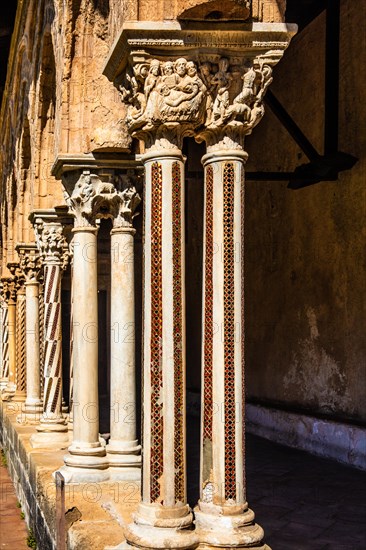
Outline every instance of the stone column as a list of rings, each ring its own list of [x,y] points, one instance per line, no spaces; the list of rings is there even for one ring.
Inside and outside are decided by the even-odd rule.
[[[18,284],[16,314],[16,347],[17,351],[16,356],[16,391],[14,397],[14,401],[25,401],[26,397],[26,296],[24,282],[24,277],[18,281]]]
[[[42,410],[40,371],[40,352],[39,329],[39,288],[40,284],[38,279],[41,266],[41,263],[36,245],[20,244],[17,249],[20,259],[20,266],[23,271],[25,278],[26,308],[26,399],[22,409],[22,414],[18,417],[17,421],[23,423],[38,424]]]
[[[2,288],[2,304],[1,302],[2,310],[2,369],[1,373],[0,386],[1,392],[3,392],[7,386],[9,381],[9,313],[8,304],[10,293],[11,285],[12,281],[11,278],[1,278]]]
[[[202,391],[202,410],[200,485],[200,499],[195,509],[196,529],[201,548],[254,548],[262,550],[270,550],[263,542],[264,532],[254,521],[254,513],[248,508],[244,468],[245,448],[244,425],[244,399],[245,393],[244,376],[244,167],[248,155],[244,150],[244,138],[260,120],[264,112],[262,100],[265,91],[271,80],[271,68],[254,61],[253,65],[243,77],[243,90],[230,105],[229,94],[225,108],[218,102],[219,90],[213,103],[211,116],[204,129],[198,134],[197,139],[206,141],[207,153],[202,160],[205,176],[203,296]],[[222,73],[222,81],[229,88],[229,60],[221,59],[219,63]],[[258,82],[258,87],[248,88],[249,83]]]
[[[185,388],[185,345],[184,198],[184,161],[182,153],[183,136],[192,134],[204,117],[205,86],[198,76],[195,64],[179,57],[176,62],[167,61],[162,63],[155,59],[148,60],[148,75],[145,82],[145,95],[139,120],[133,119],[133,108],[128,119],[131,134],[145,142],[145,152],[142,158],[145,168],[144,217],[144,260],[143,293],[144,314],[143,327],[143,474],[142,501],[134,517],[134,522],[124,531],[129,547],[162,549],[167,548],[194,548],[197,542],[193,528],[193,516],[186,499]],[[168,92],[173,80],[177,87],[171,98]],[[159,85],[167,87],[165,95],[157,92]],[[141,67],[137,65],[132,68],[137,73]],[[126,89],[123,97],[129,97]]]
[[[3,287],[5,292],[7,307],[4,309],[6,326],[4,337],[5,344],[4,369],[4,378],[7,378],[7,382],[2,392],[2,400],[8,400],[14,397],[16,389],[16,314],[17,292],[17,280],[16,275],[12,277],[3,279]]]
[[[73,390],[74,378],[74,351],[73,340],[74,336],[73,327],[73,301],[74,303],[73,294],[73,283],[71,283],[70,318],[70,336],[69,359],[70,363],[69,386],[69,416],[68,418],[69,430],[73,430],[73,404],[74,394]],[[73,244],[70,244],[72,252],[70,256],[71,268],[71,282],[73,280]]]
[[[136,437],[136,405],[135,344],[135,306],[134,283],[134,237],[135,231],[132,225],[135,210],[141,199],[128,178],[120,195],[121,201],[118,214],[114,217],[114,226],[111,232],[111,355],[110,376],[111,398],[110,439],[106,449],[108,454],[111,475],[112,479],[130,480],[141,481],[141,448]]]
[[[0,279],[0,395],[2,390],[3,370],[3,335],[4,337],[3,330],[3,306],[4,302],[3,293],[3,285]]]
[[[211,322],[225,322],[226,341],[223,348],[215,347],[215,353],[222,353],[220,359],[215,357],[215,394],[221,397],[224,390],[230,402],[225,420],[231,438],[220,428],[221,439],[204,446],[214,457],[212,468],[219,468],[202,479],[202,502],[214,491],[216,481],[225,481],[231,492],[220,489],[218,502],[209,501],[209,505],[216,506],[213,514],[197,507],[197,533],[184,533],[184,527],[191,527],[190,510],[186,507],[184,485],[184,256],[182,243],[183,161],[180,140],[185,135],[205,140],[211,149],[207,151],[220,157],[221,149],[233,154],[222,158],[217,169],[226,165],[225,180],[238,201],[240,184],[234,183],[241,173],[243,161],[247,157],[242,148],[242,136],[251,131],[263,114],[262,96],[271,81],[272,66],[278,62],[296,28],[284,25],[270,26],[251,24],[250,28],[240,29],[228,23],[224,30],[218,26],[209,33],[197,28],[185,30],[175,21],[146,26],[146,22],[126,22],[111,51],[103,72],[121,92],[122,100],[127,104],[126,124],[131,135],[146,142],[143,157],[147,177],[145,186],[145,266],[144,266],[144,434],[143,434],[143,501],[135,517],[135,523],[126,530],[127,546],[142,548],[190,548],[199,543],[201,548],[250,546],[261,548],[262,530],[254,526],[251,513],[247,513],[243,483],[232,500],[232,483],[243,480],[243,474],[238,473],[244,461],[241,431],[233,427],[241,412],[234,412],[236,396],[242,391],[242,349],[235,342],[235,324],[241,322],[241,306],[236,305],[236,296],[228,295],[223,283],[230,283],[230,292],[241,290],[241,269],[233,264],[233,239],[237,237],[240,227],[240,201],[232,206],[232,200],[226,197],[225,209],[234,208],[235,226],[231,210],[225,210],[222,204],[213,207],[221,209],[221,224],[227,224],[220,236],[227,239],[225,247],[229,270],[220,269],[215,258],[214,283],[222,286],[214,292],[212,314],[219,312],[219,319]],[[233,449],[232,437],[234,433],[235,456],[225,454]],[[225,462],[235,470],[225,475]],[[242,526],[251,534],[243,537]],[[221,539],[223,529],[228,528],[225,538]],[[221,516],[228,513],[226,524]],[[189,62],[180,55],[190,55]],[[161,42],[161,32],[164,34],[164,45]],[[228,57],[219,57],[224,50]],[[276,50],[270,50],[275,40]],[[206,407],[211,407],[212,395]],[[217,447],[224,443],[224,450]],[[216,179],[216,195],[219,185]]]
[[[76,217],[73,232],[73,346],[73,440],[65,459],[65,466],[60,469],[68,482],[101,481],[108,479],[108,461],[105,448],[100,442],[99,437],[98,372],[98,310],[97,251],[97,236],[96,217],[112,217],[111,210],[120,200],[113,184],[102,180],[96,175],[86,171],[80,176],[67,203]]]
[[[44,365],[44,381],[43,412],[37,430],[38,434],[32,434],[31,443],[33,447],[63,448],[68,442],[67,423],[62,411],[62,332],[61,309],[61,284],[62,272],[66,268],[68,259],[67,243],[63,233],[62,223],[52,222],[36,225],[37,239],[44,266]]]

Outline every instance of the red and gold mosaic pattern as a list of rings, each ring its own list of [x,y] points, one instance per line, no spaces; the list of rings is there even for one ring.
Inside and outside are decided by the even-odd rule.
[[[213,168],[210,164],[206,169],[205,187],[206,189],[205,222],[205,273],[204,322],[204,387],[203,434],[203,439],[212,441],[213,400],[212,375],[213,347]]]
[[[182,274],[182,191],[181,170],[179,162],[174,162],[172,166],[172,246],[173,268],[173,331],[174,343],[174,390],[175,394],[174,435],[175,495],[176,501],[185,502],[185,476],[184,453],[184,396],[183,351],[183,325]]]
[[[151,502],[161,501],[161,490],[159,482],[163,474],[163,428],[162,375],[162,261],[162,167],[160,163],[154,162],[151,167],[152,172],[151,223],[151,338],[150,349],[151,357],[150,361],[151,375],[151,448],[150,471],[150,496]]]
[[[235,290],[234,269],[235,263],[234,220],[234,197],[235,171],[233,163],[229,162],[224,165],[223,180],[223,218],[224,240],[224,364],[225,386],[225,499],[236,499],[236,471],[235,442],[236,420],[235,389]]]
[[[242,167],[240,183],[241,187],[241,259],[240,257],[241,265],[241,325],[240,329],[241,347],[242,375],[242,406],[240,413],[242,416],[242,438],[243,467],[243,488],[244,500],[246,500],[245,490],[246,486],[245,475],[245,400],[245,320],[244,283],[245,283],[244,276],[244,245],[245,241],[244,238],[245,216],[245,187],[244,170]]]

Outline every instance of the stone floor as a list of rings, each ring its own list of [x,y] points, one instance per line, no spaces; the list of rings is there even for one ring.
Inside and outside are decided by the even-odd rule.
[[[247,455],[246,459],[247,481],[247,496],[250,507],[255,511],[257,521],[265,530],[267,544],[274,550],[366,550],[366,473],[340,465],[332,461],[316,457],[307,453],[278,445],[253,435],[247,435]],[[195,421],[188,422],[188,474],[191,481],[188,488],[190,504],[197,501],[199,450],[196,439],[200,436]]]
[[[21,510],[17,505],[17,500],[11,480],[6,467],[0,462],[0,549],[23,550],[27,550],[28,547],[26,541],[28,534],[26,523],[21,517]]]
[[[266,541],[273,550],[366,550],[366,473],[351,469],[328,460],[318,458],[303,452],[280,446],[252,435],[247,435],[247,468],[248,502],[256,514],[258,523],[265,529]],[[0,521],[0,548],[26,549],[25,540],[27,533],[25,522],[20,519],[20,511],[5,468],[1,466]],[[106,517],[106,506],[90,505],[90,512],[84,501],[80,504],[75,498],[71,504],[79,506],[83,514],[83,521],[74,523],[74,539],[77,534],[82,541],[84,535],[82,529],[89,534],[94,526],[101,531],[83,546],[79,541],[72,548],[102,549],[105,529],[112,530],[112,516],[105,524],[100,520]],[[191,506],[197,501],[199,466],[199,424],[197,418],[189,418],[187,423],[188,461],[188,496]],[[115,541],[121,541],[122,530],[120,526]],[[118,505],[127,510],[124,497]],[[62,452],[54,455],[61,464]],[[34,460],[40,460],[37,453],[33,453]],[[101,537],[101,542],[97,544],[97,535]]]
[[[280,446],[254,436],[247,436],[247,447],[248,502],[255,512],[259,523],[265,528],[266,542],[275,550],[366,550],[366,473],[343,466],[331,461],[315,457],[306,453]]]

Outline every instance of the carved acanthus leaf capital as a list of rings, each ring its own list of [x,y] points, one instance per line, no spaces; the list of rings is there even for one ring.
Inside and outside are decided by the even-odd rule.
[[[17,249],[19,257],[19,264],[24,274],[26,282],[35,282],[39,280],[40,272],[42,267],[42,263],[40,255],[38,249],[36,245],[18,245]]]
[[[75,215],[75,227],[94,227],[97,218],[113,218],[113,213],[119,203],[119,196],[114,184],[108,181],[103,181],[98,175],[90,173],[90,171],[84,171],[77,182],[71,195],[65,198],[69,207]]]
[[[35,224],[35,230],[37,245],[42,259],[45,264],[61,265],[62,269],[66,269],[70,255],[66,238],[63,233],[63,227],[61,223],[55,222],[50,222],[48,223],[40,221]]]

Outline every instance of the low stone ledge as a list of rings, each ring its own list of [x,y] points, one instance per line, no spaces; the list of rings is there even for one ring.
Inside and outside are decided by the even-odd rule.
[[[342,463],[366,471],[366,428],[325,419],[315,417],[252,404],[246,404],[246,430],[253,434],[287,446],[307,451],[315,455],[335,460]]]
[[[56,495],[55,482],[52,476],[53,472],[63,465],[64,450],[33,449],[30,444],[30,437],[36,431],[34,427],[20,425],[16,421],[19,403],[9,403],[0,401],[0,442],[6,452],[9,472],[19,501],[22,507],[28,527],[32,528],[39,550],[56,550]],[[68,527],[67,550],[104,550],[104,546],[113,546],[123,541],[123,526],[132,521],[132,514],[136,509],[140,499],[140,483],[127,481],[75,484],[65,486],[65,508]],[[71,509],[74,513],[67,514]]]

